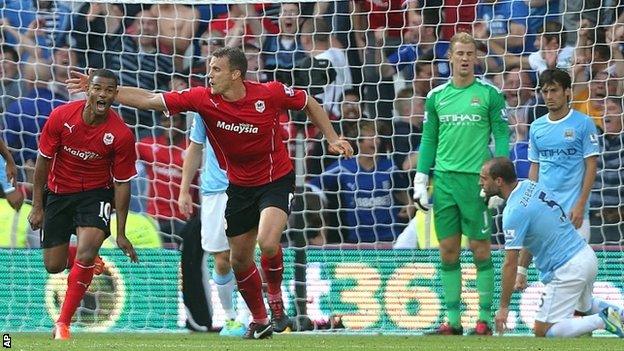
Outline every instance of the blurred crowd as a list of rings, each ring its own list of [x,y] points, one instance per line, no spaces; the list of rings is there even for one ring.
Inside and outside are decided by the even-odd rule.
[[[527,178],[529,166],[527,158],[528,131],[533,121],[547,112],[537,88],[536,74],[553,67],[569,70],[574,80],[572,107],[592,117],[601,134],[599,168],[591,199],[592,244],[624,244],[622,211],[624,194],[623,142],[622,137],[624,58],[624,5],[618,0],[363,0],[271,4],[147,5],[32,0],[0,0],[0,123],[2,134],[20,169],[19,189],[28,200],[37,150],[37,137],[52,108],[83,96],[68,93],[64,83],[72,69],[108,68],[118,73],[122,84],[157,91],[177,90],[206,85],[206,63],[212,51],[224,46],[241,47],[248,59],[247,79],[262,82],[276,80],[306,91],[320,101],[340,134],[351,140],[359,155],[348,161],[328,154],[326,145],[303,115],[281,115],[285,142],[289,145],[298,173],[298,187],[285,241],[301,235],[309,245],[373,243],[391,247],[403,231],[417,231],[414,247],[421,247],[425,215],[415,215],[410,196],[410,175],[417,159],[427,93],[449,77],[448,40],[457,31],[469,31],[479,40],[477,74],[500,88],[507,98],[510,133],[513,141],[511,156],[521,177]],[[193,117],[182,114],[171,118],[155,113],[118,106],[119,112],[136,134],[139,177],[133,181],[132,215],[127,227],[143,237],[146,246],[176,247],[180,242],[179,234],[186,220],[177,207],[182,164],[188,142],[187,123]],[[491,239],[499,245],[504,239],[496,229]],[[11,220],[0,220],[0,225],[10,225]]]

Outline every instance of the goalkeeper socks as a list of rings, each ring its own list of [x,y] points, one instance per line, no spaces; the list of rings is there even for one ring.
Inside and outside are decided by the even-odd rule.
[[[74,263],[76,255],[77,249],[77,247],[75,246],[70,245],[69,247],[68,245],[67,258],[67,263],[66,267],[67,269],[71,269]]]
[[[491,257],[485,260],[473,260],[477,270],[476,275],[476,285],[479,296],[479,315],[478,319],[482,321],[487,322],[490,327],[492,327],[492,307],[493,301],[494,279],[494,271]]]
[[[566,319],[556,323],[546,332],[546,337],[577,337],[592,331],[605,328],[604,322],[598,314],[594,314],[586,317],[578,318]]]
[[[240,293],[250,310],[254,322],[265,325],[269,320],[267,316],[267,313],[262,295],[262,281],[259,272],[253,262],[252,264],[247,270],[240,272],[235,272],[236,277],[239,290]]]
[[[460,304],[462,284],[461,277],[461,269],[460,262],[458,261],[451,263],[447,263],[442,261],[440,275],[444,292],[444,300],[447,310],[447,316],[450,327],[457,328],[461,327],[461,321]]]
[[[283,272],[283,255],[281,245],[277,252],[274,256],[269,258],[264,255],[261,256],[261,264],[267,284],[267,291],[269,296],[269,300],[273,301],[274,296],[281,300],[281,287]]]
[[[228,320],[232,320],[236,318],[236,314],[233,307],[233,295],[236,283],[234,277],[232,270],[230,270],[227,274],[223,275],[218,274],[215,269],[213,271],[213,281],[215,282],[221,305]]]
[[[59,317],[58,322],[68,325],[70,324],[72,318],[91,282],[93,277],[94,265],[86,265],[76,260],[71,269],[68,278],[68,286]]]

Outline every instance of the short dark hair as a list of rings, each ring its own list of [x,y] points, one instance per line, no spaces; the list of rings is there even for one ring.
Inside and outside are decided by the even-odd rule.
[[[344,91],[343,96],[343,102],[344,100],[344,96],[350,95],[357,96],[358,100],[358,102],[361,98],[360,90],[357,88],[352,88]]]
[[[560,69],[547,69],[540,74],[539,79],[539,86],[541,90],[545,85],[558,83],[564,90],[571,88],[571,78],[569,74],[565,71]]]
[[[13,46],[5,44],[3,44],[0,49],[0,50],[5,56],[5,58],[7,53],[8,53],[12,55],[12,57],[11,61],[16,62],[20,61],[19,60],[19,55],[17,51]]]
[[[566,40],[566,33],[563,29],[563,27],[561,23],[557,21],[547,21],[541,30],[541,32],[544,38],[547,41],[557,40],[560,46],[564,44]]]
[[[241,77],[244,77],[247,72],[247,61],[246,57],[244,53],[241,49],[233,47],[225,47],[215,50],[211,55],[217,58],[227,57],[229,65],[230,70],[239,70],[241,73]]]
[[[487,163],[489,167],[489,174],[492,179],[502,178],[504,182],[508,184],[516,181],[517,177],[514,165],[510,159],[506,157],[495,157],[488,161]]]
[[[119,85],[119,80],[117,75],[110,70],[106,69],[97,69],[93,71],[92,71],[89,76],[89,83],[91,83],[95,77],[100,77],[114,80],[115,84],[115,85]]]

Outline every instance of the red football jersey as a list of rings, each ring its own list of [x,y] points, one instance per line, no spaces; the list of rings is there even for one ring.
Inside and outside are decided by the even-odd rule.
[[[405,24],[405,18],[406,14],[403,5],[403,0],[362,0],[361,5],[364,12],[368,13],[368,29],[374,29],[383,28],[388,29],[388,35],[395,37],[400,37],[403,28]]]
[[[171,218],[186,219],[179,210],[177,203],[180,191],[180,186],[182,179],[182,170],[184,154],[187,146],[187,141],[183,139],[176,145],[169,145],[167,140],[168,136],[163,135],[156,137],[146,137],[140,140],[136,146],[139,158],[146,162],[146,166],[148,177],[150,182],[149,193],[149,200],[147,210],[148,213],[158,218]]]
[[[132,133],[118,114],[111,110],[105,122],[95,126],[90,126],[84,123],[82,116],[86,101],[82,100],[68,103],[53,109],[43,129],[39,142],[39,153],[44,157],[52,159],[52,164],[47,183],[50,190],[55,193],[62,194],[74,193],[103,188],[111,188],[113,180],[123,182],[128,181],[136,176],[134,138]]]
[[[245,81],[246,94],[244,98],[234,102],[225,101],[221,95],[213,94],[211,88],[197,87],[182,91],[163,93],[164,100],[170,115],[186,111],[194,111],[200,114],[207,126],[207,134],[221,167],[226,170],[230,183],[241,186],[257,186],[267,184],[289,173],[293,167],[283,140],[283,133],[279,118],[282,111],[289,109],[301,110],[306,107],[307,95],[306,91],[293,89],[278,82],[260,83]]]

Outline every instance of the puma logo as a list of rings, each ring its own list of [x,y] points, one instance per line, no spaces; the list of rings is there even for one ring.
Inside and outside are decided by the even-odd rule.
[[[216,102],[211,98],[210,99],[210,100],[215,107],[218,107],[218,103]]]
[[[71,125],[71,127],[68,123],[64,123],[64,128],[65,126],[68,130],[69,128],[69,132],[72,133],[72,129],[73,129],[75,125]]]

